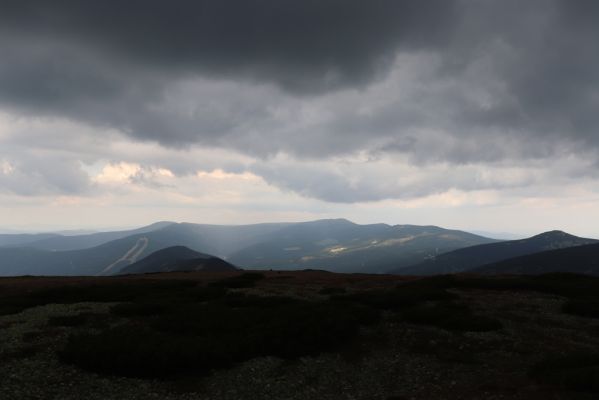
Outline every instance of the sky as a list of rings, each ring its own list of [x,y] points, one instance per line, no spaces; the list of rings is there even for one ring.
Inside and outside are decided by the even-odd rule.
[[[558,228],[575,234],[599,237],[599,6],[598,0],[243,0],[127,0],[3,0],[0,21],[0,229],[41,229],[134,227],[159,220],[235,224],[345,217],[358,223],[431,224],[460,229],[531,234]]]

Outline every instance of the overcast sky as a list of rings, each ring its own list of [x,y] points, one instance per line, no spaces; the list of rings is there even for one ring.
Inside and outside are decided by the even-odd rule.
[[[433,224],[453,228],[522,233],[559,229],[599,238],[599,1],[592,0],[195,0],[102,0],[2,0],[0,24],[0,228],[46,229],[132,226],[163,220],[230,224],[343,217],[359,222]]]

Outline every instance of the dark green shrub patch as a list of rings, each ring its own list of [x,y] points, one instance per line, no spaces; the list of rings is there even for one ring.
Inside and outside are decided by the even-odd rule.
[[[166,377],[185,371],[205,372],[259,356],[276,356],[284,358],[292,358],[337,350],[357,335],[360,326],[375,322],[379,314],[364,307],[342,303],[326,302],[315,303],[279,297],[259,299],[255,296],[239,296],[231,305],[221,301],[182,304],[157,314],[140,312],[147,304],[134,309],[132,305],[122,305],[114,308],[138,316],[135,322],[100,332],[72,335],[60,357],[65,361],[93,371],[128,376],[153,377]]]
[[[491,277],[472,277],[461,279],[456,279],[453,287],[498,290],[516,290],[535,291],[563,296],[571,298],[592,298],[599,299],[599,278],[582,275],[567,273],[553,273],[536,276]]]
[[[298,303],[301,301],[294,298],[283,296],[266,296],[248,295],[244,293],[237,292],[235,293],[229,293],[224,299],[224,303],[232,307],[279,307]]]
[[[318,293],[322,295],[337,295],[346,293],[346,289],[343,287],[325,287],[321,289],[320,289]]]
[[[181,297],[184,293],[193,292],[197,286],[197,282],[190,280],[142,280],[131,282],[108,282],[89,285],[71,286],[64,286],[38,290],[24,295],[0,297],[0,315],[18,313],[28,308],[50,304],[70,304],[82,302],[108,302],[131,301],[136,299],[153,298],[164,296],[172,296],[174,292],[176,297]]]
[[[563,355],[550,357],[534,365],[528,373],[534,379],[540,382],[551,385],[559,386],[576,391],[599,393],[599,353],[574,353]]]
[[[210,285],[215,287],[234,288],[248,288],[256,286],[256,282],[265,278],[264,274],[255,272],[247,272],[240,275],[227,278],[216,281],[210,283]]]
[[[19,360],[31,358],[42,352],[43,348],[38,345],[25,345],[27,346],[20,347],[8,352],[6,352],[0,356],[0,361],[4,361]]]
[[[137,302],[135,303],[124,303],[118,304],[110,308],[110,312],[113,314],[124,317],[143,316],[148,316],[162,314],[166,312],[169,308],[168,304],[163,303],[149,302]]]
[[[398,310],[407,308],[426,301],[435,301],[452,300],[458,298],[454,294],[447,292],[444,288],[436,286],[436,284],[429,285],[425,283],[418,283],[414,282],[401,285],[394,289],[388,290],[371,290],[345,295],[332,297],[334,300],[339,301],[353,302],[378,309],[391,310]]]
[[[58,326],[71,327],[84,325],[89,319],[90,315],[85,313],[80,313],[82,314],[63,316],[53,316],[49,317],[48,321],[48,325],[53,326]]]
[[[211,286],[205,286],[197,288],[190,293],[195,301],[206,301],[220,298],[224,297],[227,293],[227,287]]]
[[[183,371],[196,370],[205,372],[211,368],[224,367],[226,363],[225,357],[217,357],[218,350],[202,339],[183,335],[173,336],[164,334],[153,330],[143,325],[130,324],[108,329],[100,333],[86,333],[71,335],[66,346],[59,354],[62,360],[96,372],[133,377],[163,377]]]
[[[501,329],[503,325],[497,320],[483,316],[474,315],[467,306],[447,302],[432,304],[425,304],[419,305],[407,310],[402,313],[403,318],[408,321],[414,323],[434,326],[448,330],[457,331],[472,331],[483,332]]]
[[[19,313],[28,308],[37,306],[39,304],[36,300],[31,298],[28,296],[12,296],[0,298],[0,315],[6,315]]]
[[[566,313],[586,317],[595,318],[599,318],[599,301],[595,300],[589,300],[579,299],[577,300],[570,300],[565,303],[562,310]]]

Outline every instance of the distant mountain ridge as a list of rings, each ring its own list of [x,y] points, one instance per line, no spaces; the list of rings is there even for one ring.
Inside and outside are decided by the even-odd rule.
[[[476,268],[471,272],[487,274],[532,274],[530,275],[558,272],[565,272],[592,275],[599,275],[599,243],[590,244],[546,251],[509,259]]]
[[[359,272],[382,273],[394,267],[411,265],[444,252],[478,244],[497,242],[495,240],[456,230],[450,230],[434,226],[396,225],[379,224],[359,225],[345,219],[335,219],[293,224],[278,231],[266,240],[245,248],[231,255],[226,259],[237,265],[248,268],[299,269],[314,268],[337,272]]]
[[[545,251],[597,243],[597,239],[582,238],[560,231],[555,230],[536,235],[529,238],[467,247],[446,253],[421,263],[407,267],[389,271],[396,274],[419,275],[448,274],[469,271],[481,266],[513,258]]]
[[[136,262],[121,269],[119,274],[133,274],[180,271],[234,271],[238,269],[231,264],[219,258],[194,251],[184,246],[172,246],[155,252]]]
[[[380,273],[396,266],[411,265],[443,252],[483,243],[493,243],[495,240],[460,231],[450,230],[432,226],[396,225],[377,224],[359,225],[345,219],[333,219],[298,223],[276,223],[233,226],[162,222],[135,230],[56,238],[52,237],[11,248],[0,248],[0,275],[105,275],[114,274],[154,252],[172,246],[184,246],[195,251],[216,256],[243,268],[280,269],[324,269],[337,272],[357,272]],[[71,249],[76,246],[82,246],[99,242],[103,244],[90,247]],[[57,247],[70,249],[57,251]]]
[[[34,244],[41,241],[62,237],[61,235],[54,233],[46,233],[26,234],[18,233],[16,234],[12,233],[7,234],[0,234],[0,247],[8,247],[30,245]]]
[[[59,251],[78,250],[98,246],[114,240],[122,239],[132,235],[150,232],[167,227],[176,223],[167,221],[160,221],[144,227],[129,230],[105,232],[100,232],[71,236],[73,235],[65,235],[53,234],[52,236],[27,243],[28,246],[43,250]]]

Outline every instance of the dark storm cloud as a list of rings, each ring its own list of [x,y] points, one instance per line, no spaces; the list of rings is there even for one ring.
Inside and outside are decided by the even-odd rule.
[[[152,140],[169,147],[208,146],[231,149],[270,161],[280,152],[298,160],[325,160],[360,153],[375,159],[399,155],[413,165],[443,163],[450,166],[550,159],[568,154],[599,158],[599,2],[592,0],[448,0],[409,1],[385,0],[126,1],[4,1],[0,13],[0,106],[7,112],[63,117],[96,127],[113,128],[137,140]],[[359,190],[345,177],[300,167],[276,172],[266,169],[253,171],[279,187],[331,201],[359,201],[398,196],[399,192],[416,196],[448,188],[435,178],[389,192],[363,180]],[[454,187],[470,188],[467,175],[453,177]],[[493,188],[492,181],[478,187]]]
[[[453,19],[454,0],[431,0],[426,2],[382,0],[363,1],[355,0],[266,0],[244,1],[233,0],[167,1],[150,0],[128,1],[68,1],[21,0],[3,2],[0,23],[4,36],[13,36],[17,42],[31,40],[48,40],[92,50],[97,56],[144,69],[164,70],[168,73],[206,73],[218,76],[246,77],[271,80],[289,89],[302,92],[366,83],[390,62],[397,47],[418,48],[436,47],[446,42]]]

